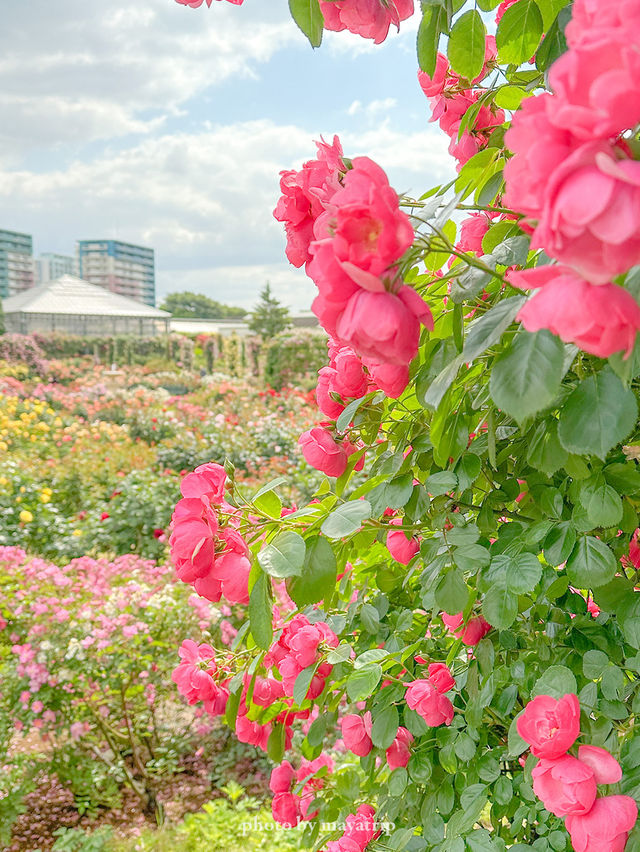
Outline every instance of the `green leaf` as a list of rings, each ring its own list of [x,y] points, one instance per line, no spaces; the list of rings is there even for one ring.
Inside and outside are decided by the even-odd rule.
[[[523,296],[514,296],[503,300],[469,325],[462,352],[462,359],[465,363],[469,363],[499,341],[503,334],[515,319],[516,315],[526,300]]]
[[[501,630],[506,629],[512,625],[515,620],[518,613],[518,599],[516,595],[500,584],[494,584],[489,589],[485,595],[482,604],[482,608],[485,619],[494,627]]]
[[[250,593],[249,610],[249,616],[251,628],[251,633],[258,647],[268,651],[271,645],[273,634],[272,624],[273,612],[271,596],[271,583],[268,576],[261,572]]]
[[[413,478],[412,474],[405,474],[391,480],[385,487],[385,496],[387,506],[392,509],[398,509],[404,507],[411,497],[413,492]]]
[[[537,50],[543,31],[543,19],[537,4],[532,0],[520,0],[507,9],[499,22],[496,34],[496,43],[500,63],[520,65],[529,60]]]
[[[511,722],[508,733],[508,753],[509,757],[517,757],[528,749],[529,745],[519,734],[517,730],[517,721],[524,711],[523,709]]]
[[[365,397],[361,397],[361,398],[354,400],[347,405],[341,413],[336,421],[336,428],[338,432],[344,432],[352,421],[354,416],[364,401]]]
[[[315,664],[306,668],[298,674],[294,682],[293,697],[294,703],[299,706],[301,706],[307,695],[309,688],[317,667]]]
[[[335,540],[346,537],[354,533],[361,528],[363,521],[371,517],[371,506],[369,502],[365,500],[355,500],[347,503],[340,506],[328,515],[321,527],[322,532],[329,538]]]
[[[382,669],[379,664],[375,664],[367,668],[356,670],[348,677],[346,685],[349,698],[353,702],[363,701],[372,695],[382,677]]]
[[[275,723],[268,739],[267,748],[267,752],[268,756],[273,763],[277,764],[281,763],[284,755],[286,739],[286,731],[285,726],[279,723]]]
[[[308,39],[312,47],[319,47],[322,41],[324,25],[324,19],[319,4],[318,0],[289,0],[289,6],[292,17],[300,29]]]
[[[258,562],[264,571],[271,576],[281,579],[302,574],[305,557],[305,543],[303,538],[298,534],[290,530],[286,530],[275,537],[270,543],[266,544],[258,554]]]
[[[418,29],[417,40],[417,49],[418,63],[421,70],[431,77],[435,71],[439,41],[441,33],[446,32],[448,27],[448,16],[444,6],[438,5],[423,6],[423,15]]]
[[[561,11],[546,32],[544,39],[536,52],[536,67],[541,71],[547,70],[567,49],[567,44],[564,32],[565,26],[571,16],[563,11]]]
[[[478,76],[483,67],[485,52],[486,28],[478,10],[471,10],[466,12],[457,19],[451,30],[448,45],[447,53],[452,69],[458,74],[467,80],[471,80]]]
[[[577,694],[577,684],[576,679],[572,671],[566,667],[561,665],[553,665],[548,668],[536,682],[531,693],[532,698],[541,695],[549,695],[554,698],[558,699],[567,694]]]
[[[393,704],[383,710],[374,717],[372,727],[371,738],[374,745],[379,748],[385,749],[389,748],[394,741],[399,728],[399,716],[398,711]]]
[[[606,369],[582,381],[567,398],[560,412],[558,436],[562,444],[569,452],[579,455],[592,454],[604,459],[611,448],[625,439],[634,427],[638,412],[637,404],[633,391],[626,389],[618,377],[611,370]]]
[[[443,471],[430,475],[425,482],[425,488],[430,495],[434,497],[442,495],[455,490],[458,484],[456,475],[450,471]]]
[[[503,109],[516,110],[520,105],[523,99],[528,94],[523,87],[510,85],[505,85],[498,89],[495,96],[495,104]]]
[[[287,590],[289,595],[300,608],[329,598],[335,589],[337,569],[336,557],[329,542],[323,536],[316,536],[306,541],[306,552],[302,570],[299,576],[290,577],[287,581]]]
[[[533,591],[541,579],[542,573],[542,566],[535,555],[528,553],[521,553],[514,557],[510,560],[506,570],[506,584],[508,589],[517,594],[525,594]]]
[[[504,174],[502,169],[491,176],[479,189],[476,194],[476,201],[479,206],[484,207],[491,205],[495,198],[502,188],[504,181]]]
[[[273,491],[269,490],[253,500],[255,507],[262,513],[273,519],[279,519],[281,515],[282,504],[279,498]]]
[[[492,371],[490,382],[490,390],[491,396],[496,405],[519,422],[548,406],[557,396],[563,376],[564,346],[558,338],[543,330],[532,334],[524,331],[518,332],[508,352],[498,360]]]
[[[558,566],[566,562],[570,555],[575,545],[577,536],[576,532],[570,522],[566,521],[555,525],[549,531],[544,541],[543,546],[544,557],[548,564],[554,566]]]
[[[550,476],[562,467],[568,459],[568,453],[562,446],[558,438],[558,421],[552,418],[543,421],[537,427],[530,441],[527,456],[527,460],[532,467]]]
[[[439,608],[443,610],[450,615],[454,615],[463,611],[468,603],[469,595],[469,590],[460,571],[456,570],[449,570],[441,579],[435,591],[435,600]]]
[[[603,475],[599,474],[584,481],[580,493],[581,501],[586,509],[588,517],[594,527],[609,527],[618,525],[622,518],[623,510],[621,498],[613,487],[607,484]]]
[[[584,536],[578,540],[566,564],[567,573],[572,584],[581,589],[587,589],[605,585],[613,579],[618,569],[618,564],[615,556],[608,546],[598,539],[590,536]]]

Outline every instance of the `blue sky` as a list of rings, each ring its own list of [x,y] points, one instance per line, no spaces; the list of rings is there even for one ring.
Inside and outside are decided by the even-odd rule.
[[[4,9],[0,46],[0,226],[33,234],[35,252],[73,253],[76,239],[112,237],[155,247],[158,295],[189,288],[233,304],[251,307],[267,278],[279,298],[295,309],[308,309],[315,290],[303,273],[286,264],[283,233],[270,214],[278,198],[278,172],[314,156],[313,139],[338,133],[348,156],[369,155],[386,169],[396,190],[419,193],[454,174],[444,135],[428,121],[428,106],[416,82],[415,37],[417,17],[407,22],[379,48],[349,33],[326,34],[323,46],[314,52],[289,17],[286,0],[246,0],[241,8],[220,1],[194,10],[168,0],[112,0],[94,5],[82,0],[31,0]]]

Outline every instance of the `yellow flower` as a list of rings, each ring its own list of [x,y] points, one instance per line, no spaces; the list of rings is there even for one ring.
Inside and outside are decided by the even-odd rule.
[[[78,529],[74,529],[72,533],[72,534],[74,537],[78,537],[82,535],[82,530]]]
[[[33,514],[27,510],[22,510],[19,515],[20,521],[26,524],[32,522],[34,518]]]
[[[51,497],[49,494],[43,493],[42,493],[39,498],[42,503],[45,504],[49,503],[51,501]]]

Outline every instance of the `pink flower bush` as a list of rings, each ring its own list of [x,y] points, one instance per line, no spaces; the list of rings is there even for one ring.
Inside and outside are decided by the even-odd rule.
[[[509,274],[509,280],[518,287],[533,288],[539,291],[520,309],[517,318],[529,332],[534,332],[546,328],[566,342],[574,343],[585,351],[604,359],[623,349],[628,356],[633,348],[640,325],[640,306],[628,291],[613,283],[594,285],[581,278],[569,267],[562,265],[548,265]]]
[[[568,694],[557,700],[547,695],[539,695],[528,703],[523,713],[517,720],[517,729],[520,736],[530,745],[532,754],[538,757],[552,760],[561,757],[574,743],[580,732],[580,706],[577,696],[573,694]]]
[[[317,159],[305,162],[300,171],[288,170],[281,172],[280,188],[282,193],[273,214],[277,220],[284,223],[287,237],[286,255],[291,264],[299,268],[310,260],[309,246],[313,238],[313,229],[315,221],[325,209],[327,203],[340,186],[340,174],[347,170],[343,160],[343,153],[338,137],[334,136],[332,146],[323,141],[315,143],[318,149]]]
[[[347,748],[355,754],[359,756],[364,756],[370,753],[373,747],[371,738],[372,720],[371,714],[368,710],[363,716],[352,714],[345,716],[341,721],[342,738]]]
[[[271,647],[265,658],[264,664],[267,668],[276,667],[281,677],[284,694],[292,697],[296,679],[302,671],[318,662],[324,652],[339,645],[338,638],[325,622],[319,621],[312,624],[305,615],[299,614],[285,624],[278,639]],[[334,667],[325,661],[319,664],[308,690],[307,697],[311,699],[318,697],[324,688],[325,681]]]
[[[192,583],[199,594],[211,601],[219,601],[223,595],[231,603],[249,603],[248,582],[250,564],[248,547],[240,535],[230,526],[220,527],[213,505],[217,506],[232,517],[236,515],[236,510],[224,501],[224,490],[226,479],[225,469],[215,463],[198,466],[195,471],[184,478],[181,484],[182,499],[177,503],[172,519],[172,532],[170,538],[171,555],[179,578],[185,582]]]
[[[336,31],[348,30],[353,33],[372,40],[377,44],[385,40],[392,24],[399,29],[400,22],[412,16],[414,12],[414,0],[347,0],[338,0],[334,2],[330,0],[320,0],[320,6],[324,19],[324,25],[327,30]]]
[[[441,617],[444,624],[457,638],[461,639],[464,644],[470,646],[475,646],[492,630],[492,626],[481,616],[473,616],[464,623],[463,613],[452,615],[442,612]]]

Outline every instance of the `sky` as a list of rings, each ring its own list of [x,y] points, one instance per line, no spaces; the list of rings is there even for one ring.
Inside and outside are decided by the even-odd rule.
[[[114,238],[155,248],[158,303],[169,292],[192,290],[230,304],[251,309],[267,279],[279,300],[298,311],[310,308],[315,286],[286,260],[283,228],[271,215],[279,195],[279,171],[300,166],[315,155],[314,139],[340,136],[346,156],[370,155],[386,170],[395,189],[417,195],[454,174],[446,138],[429,119],[428,105],[416,81],[415,35],[417,16],[405,22],[380,47],[348,33],[326,33],[321,49],[313,50],[290,17],[286,0],[246,0],[240,7],[221,1],[194,10],[170,0],[30,0],[3,8],[0,52],[0,227],[33,234],[35,252],[74,253],[76,240]]]

